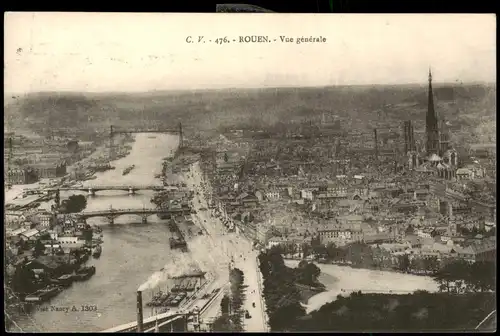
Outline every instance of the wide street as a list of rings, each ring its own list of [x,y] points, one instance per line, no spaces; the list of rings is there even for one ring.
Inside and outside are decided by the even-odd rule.
[[[190,173],[186,183],[190,189],[195,190],[195,196],[193,200],[193,204],[198,214],[193,215],[193,220],[204,229],[219,251],[207,251],[207,253],[213,253],[219,257],[221,251],[225,256],[221,256],[219,265],[220,277],[228,279],[228,263],[232,258],[233,262],[233,266],[243,271],[245,280],[246,290],[246,298],[243,309],[248,311],[251,317],[244,320],[244,325],[245,331],[263,332],[268,330],[266,323],[265,309],[259,283],[260,279],[260,272],[257,262],[257,251],[253,250],[251,242],[235,233],[228,233],[220,219],[213,215],[212,211],[208,209],[208,203],[204,196],[205,192],[202,187],[202,174],[198,164],[196,163]]]

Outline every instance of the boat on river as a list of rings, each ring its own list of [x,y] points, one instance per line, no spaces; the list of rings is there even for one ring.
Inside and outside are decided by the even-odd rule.
[[[26,302],[30,302],[37,303],[46,301],[52,298],[58,294],[63,290],[61,286],[55,285],[50,285],[42,289],[36,291],[26,296],[25,299]]]
[[[131,166],[126,167],[123,171],[122,175],[126,175],[135,168],[135,165],[131,165]]]
[[[77,270],[75,275],[74,276],[75,280],[78,281],[84,281],[90,279],[96,272],[96,268],[93,266],[89,266],[91,267],[84,267]]]
[[[103,172],[108,170],[112,170],[116,168],[112,166],[108,163],[106,164],[96,164],[89,167],[89,168],[95,172]]]
[[[102,252],[102,249],[100,245],[97,245],[93,250],[92,252],[92,256],[97,259],[98,258],[99,258]]]
[[[174,236],[169,238],[169,244],[171,249],[175,249],[180,248],[178,249],[183,249],[187,247],[187,243],[179,232],[177,232]]]
[[[55,279],[51,280],[51,283],[63,287],[68,287],[72,284],[74,280],[74,276],[71,274],[65,274]]]

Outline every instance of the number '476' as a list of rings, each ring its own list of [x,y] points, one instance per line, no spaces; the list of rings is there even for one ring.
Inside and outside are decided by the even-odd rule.
[[[229,43],[229,41],[227,37],[223,37],[225,38],[218,38],[214,41],[218,44]]]

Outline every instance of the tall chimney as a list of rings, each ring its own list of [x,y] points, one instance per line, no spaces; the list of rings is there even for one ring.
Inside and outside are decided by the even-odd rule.
[[[138,333],[142,333],[143,331],[143,310],[142,297],[142,293],[141,291],[137,291],[137,331]]]

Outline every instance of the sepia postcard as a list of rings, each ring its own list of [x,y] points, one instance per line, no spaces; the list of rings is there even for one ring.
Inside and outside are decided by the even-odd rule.
[[[491,332],[496,331],[496,24],[494,14],[369,14],[329,14],[228,13],[225,7],[212,14],[15,12],[5,13],[4,108],[4,234],[5,238],[4,299],[5,326],[7,332],[362,332]]]

